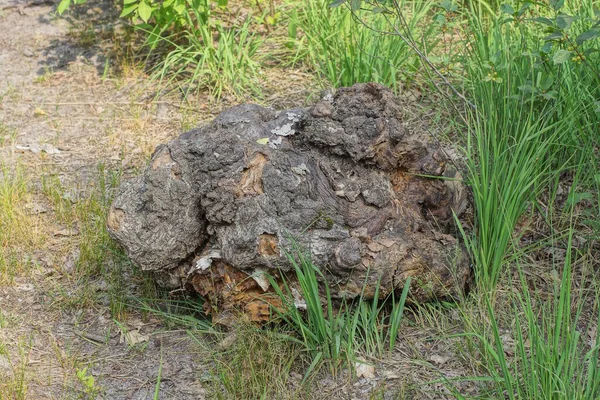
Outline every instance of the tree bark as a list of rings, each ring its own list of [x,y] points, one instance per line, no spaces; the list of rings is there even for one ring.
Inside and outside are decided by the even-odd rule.
[[[222,113],[209,125],[188,132],[156,149],[149,165],[141,176],[122,184],[111,208],[107,224],[112,237],[121,244],[132,261],[146,271],[153,271],[162,285],[193,288],[208,300],[207,305],[217,322],[228,323],[240,311],[259,321],[269,317],[269,303],[278,303],[265,274],[293,279],[292,267],[286,253],[293,237],[323,271],[335,298],[353,298],[363,293],[372,297],[379,283],[381,297],[402,288],[406,279],[412,276],[411,299],[418,302],[458,295],[470,277],[469,260],[455,232],[453,214],[460,217],[467,207],[467,191],[459,173],[446,158],[438,145],[425,132],[410,130],[403,122],[403,109],[399,100],[387,89],[377,84],[359,84],[349,88],[343,88],[308,109],[295,109],[278,112],[252,104],[237,106]]]

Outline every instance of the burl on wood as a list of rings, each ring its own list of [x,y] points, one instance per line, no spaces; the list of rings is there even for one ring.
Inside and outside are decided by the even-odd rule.
[[[257,322],[269,317],[269,304],[279,305],[265,274],[293,279],[292,267],[286,255],[293,237],[323,271],[335,298],[358,297],[366,284],[366,295],[373,295],[376,284],[381,283],[380,295],[385,296],[402,287],[408,277],[412,277],[411,300],[419,302],[456,295],[463,289],[470,275],[469,260],[455,233],[453,213],[460,217],[467,205],[467,192],[458,173],[432,138],[420,130],[411,131],[403,122],[403,108],[399,100],[387,89],[377,84],[360,84],[340,89],[308,109],[294,109],[278,112],[257,105],[247,104],[231,108],[221,114],[209,125],[192,130],[157,148],[143,175],[122,184],[109,213],[108,226],[111,236],[122,245],[130,259],[145,271],[153,271],[161,285],[193,288],[205,298],[215,321],[228,324],[239,310]]]

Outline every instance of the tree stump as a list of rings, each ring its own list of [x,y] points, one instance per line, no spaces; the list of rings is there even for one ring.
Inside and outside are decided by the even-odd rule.
[[[467,190],[458,172],[435,141],[423,132],[413,132],[403,124],[403,109],[400,100],[381,85],[369,83],[340,89],[308,109],[294,109],[278,112],[257,105],[245,104],[224,111],[209,125],[192,130],[157,148],[144,174],[122,184],[111,208],[107,223],[110,234],[142,270],[154,272],[163,286],[192,288],[205,297],[216,322],[229,323],[239,310],[256,322],[269,318],[269,304],[279,304],[265,274],[293,279],[292,267],[286,254],[293,237],[311,256],[314,264],[322,268],[334,298],[352,298],[360,295],[373,296],[377,283],[382,297],[402,288],[407,278],[412,276],[411,299],[418,302],[458,295],[470,277],[469,259],[455,232],[453,215],[462,216],[467,206]]]

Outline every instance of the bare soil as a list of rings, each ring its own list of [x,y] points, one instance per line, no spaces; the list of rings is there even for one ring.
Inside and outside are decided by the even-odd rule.
[[[32,255],[35,267],[16,276],[12,284],[0,288],[0,307],[7,322],[0,332],[0,339],[8,348],[14,368],[24,367],[27,399],[91,398],[94,394],[76,375],[89,365],[87,375],[94,376],[99,398],[112,399],[152,399],[161,366],[160,399],[196,399],[205,397],[200,379],[206,368],[185,331],[166,331],[156,318],[144,318],[133,309],[122,322],[128,330],[138,332],[147,339],[132,347],[124,340],[106,305],[100,302],[84,308],[63,306],[57,292],[68,299],[76,289],[68,267],[68,252],[73,248],[71,235],[53,235],[65,228],[53,217],[55,211],[41,193],[41,176],[55,175],[68,191],[76,196],[85,196],[87,186],[94,186],[100,162],[110,169],[136,170],[157,144],[181,132],[185,122],[180,110],[165,103],[139,100],[142,81],[133,70],[130,77],[101,79],[105,60],[98,47],[84,43],[73,35],[73,26],[68,20],[56,17],[51,2],[1,1],[0,9],[0,122],[9,129],[4,147],[0,149],[0,159],[9,165],[22,164],[33,191],[33,208],[44,214],[42,227],[50,236],[48,243]],[[210,118],[212,113],[201,106],[193,115],[194,119]],[[59,150],[54,154],[28,150],[45,144]],[[88,8],[89,16],[103,11],[98,8]],[[99,281],[97,291],[106,290],[105,283]]]

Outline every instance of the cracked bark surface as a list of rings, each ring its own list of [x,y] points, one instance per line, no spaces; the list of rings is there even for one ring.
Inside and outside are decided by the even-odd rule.
[[[141,176],[122,184],[111,208],[107,223],[111,236],[122,245],[131,260],[144,270],[153,271],[160,284],[171,287],[187,286],[204,296],[215,320],[227,324],[239,310],[258,322],[269,317],[269,303],[277,302],[265,274],[286,274],[292,267],[285,254],[292,237],[311,254],[314,263],[324,270],[335,298],[359,296],[366,282],[365,294],[372,296],[377,282],[381,284],[381,297],[402,288],[406,279],[412,276],[411,299],[418,302],[456,295],[463,290],[470,274],[468,257],[455,235],[453,213],[460,217],[467,207],[467,192],[460,175],[428,135],[410,130],[402,122],[402,104],[389,90],[377,84],[359,84],[349,88],[343,88],[308,109],[295,109],[278,112],[257,105],[245,104],[224,111],[209,125],[186,132],[176,139],[157,148],[149,165]]]

